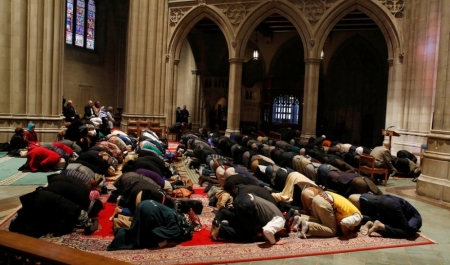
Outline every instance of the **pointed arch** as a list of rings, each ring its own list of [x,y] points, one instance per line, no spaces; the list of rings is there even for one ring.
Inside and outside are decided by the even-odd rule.
[[[332,29],[340,19],[341,20],[347,14],[356,9],[363,12],[373,20],[377,24],[384,36],[387,44],[388,54],[388,58],[396,58],[395,52],[401,47],[402,39],[396,24],[395,17],[385,8],[378,2],[362,0],[347,0],[326,12],[318,23],[314,35],[318,40],[318,48],[315,52],[318,59],[319,58],[321,49],[324,45],[325,41]]]
[[[207,18],[214,22],[220,29],[226,39],[229,52],[231,53],[232,49],[232,41],[234,34],[234,30],[232,26],[223,14],[217,10],[208,6],[200,6],[195,8],[194,8],[183,17],[176,27],[169,42],[168,49],[168,53],[175,59],[179,59],[180,54],[183,41],[187,36],[193,27],[200,21],[205,18]]]
[[[274,2],[266,2],[254,8],[254,12],[249,14],[247,18],[242,22],[240,28],[238,28],[236,36],[237,44],[234,51],[235,52],[234,57],[241,58],[244,56],[245,48],[253,31],[264,19],[274,13],[281,15],[295,26],[304,46],[303,49],[306,57],[307,48],[306,46],[310,38],[312,31],[310,23],[299,9],[294,5],[289,2],[288,3]]]

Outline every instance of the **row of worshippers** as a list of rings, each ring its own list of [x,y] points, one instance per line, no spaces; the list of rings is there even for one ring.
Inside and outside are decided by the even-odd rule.
[[[130,212],[136,211],[132,222],[129,228],[125,228],[117,229],[116,236],[109,248],[110,250],[146,247],[147,243],[154,246],[171,246],[180,233],[180,228],[173,221],[176,217],[171,207],[173,204],[164,189],[166,183],[155,183],[161,179],[155,178],[154,174],[149,174],[147,179],[152,179],[153,183],[153,187],[148,187],[140,181],[134,183],[140,184],[131,184],[124,189],[128,192],[123,194],[124,197],[119,199],[119,203],[123,203],[124,207],[120,206],[118,209],[122,211],[128,208]],[[195,140],[186,143],[188,147],[194,147],[194,153],[198,154],[200,158],[214,162],[218,169],[225,169],[221,164],[217,165],[220,160],[220,155],[216,157],[217,153],[207,151],[206,145],[196,143]],[[167,170],[167,164],[163,167],[155,165],[159,163],[159,160],[150,159],[146,160],[138,158],[127,164],[127,168],[131,168],[136,169],[136,164],[145,164],[151,168],[153,172],[160,170],[159,176],[163,176],[162,171]],[[139,152],[140,158],[151,157],[162,159],[154,148],[149,148],[146,143],[138,145],[143,148]],[[271,235],[275,234],[283,221],[279,218],[272,218],[277,219],[275,224],[271,224],[270,229],[263,230],[263,234],[272,244],[273,242]],[[231,179],[236,179],[238,185],[244,179],[247,181],[251,179],[249,175],[240,178],[236,178],[240,174],[233,174],[226,179],[228,184]],[[157,225],[145,225],[145,220],[154,220],[159,224],[165,223],[165,226]],[[218,229],[213,228],[214,234],[219,230],[222,222],[217,221],[212,224]],[[259,196],[253,193],[248,196],[252,202],[257,201]],[[257,222],[256,228],[265,222],[260,220],[261,214],[257,219],[250,219]],[[269,211],[265,206],[259,206],[260,214]],[[254,186],[259,187],[262,183],[253,177]],[[157,136],[150,133],[151,137],[145,137],[148,139],[154,140]],[[376,222],[374,222],[370,228],[382,226]],[[309,227],[308,223],[299,230],[303,231],[305,227]],[[153,237],[149,237],[145,232],[152,233]],[[234,168],[235,172],[239,171],[239,168]],[[221,237],[219,232],[215,238]],[[143,231],[141,226],[143,226],[147,229]],[[302,219],[300,224],[304,223]],[[250,156],[245,159],[249,160]],[[154,143],[154,147],[158,147]],[[204,146],[199,148],[196,146]]]
[[[334,205],[334,200],[339,206],[344,198],[353,193],[375,193],[377,197],[383,195],[370,178],[358,175],[353,167],[344,161],[342,157],[334,154],[330,156],[326,154],[322,157],[318,155],[324,163],[301,155],[294,155],[292,162],[286,161],[286,157],[291,158],[292,154],[279,159],[274,151],[278,148],[282,149],[281,155],[296,150],[295,146],[291,146],[287,143],[282,141],[272,141],[274,148],[265,154],[275,154],[275,158],[262,155],[258,152],[266,147],[262,142],[269,139],[250,140],[240,139],[241,144],[246,144],[247,148],[243,147],[239,142],[219,135],[210,137],[209,141],[205,141],[191,134],[183,136],[182,147],[188,148],[184,155],[196,157],[186,159],[186,163],[191,163],[197,159],[210,165],[200,169],[201,175],[199,185],[206,181],[217,184],[221,187],[216,192],[212,199],[220,210],[214,223],[211,235],[214,239],[240,237],[249,238],[244,231],[253,231],[240,226],[237,233],[235,227],[230,230],[230,224],[243,224],[247,220],[253,220],[248,216],[234,217],[221,224],[222,215],[229,216],[229,212],[221,213],[230,206],[237,211],[235,214],[249,213],[249,209],[241,211],[234,203],[248,205],[250,199],[255,205],[254,196],[243,197],[235,203],[236,197],[240,192],[248,194],[250,185],[252,191],[272,203],[270,212],[275,212],[273,206],[280,209],[278,202],[300,203],[303,209],[312,208],[300,194],[309,187],[322,191],[315,194],[324,197],[323,190],[317,183],[329,186],[328,182],[342,184],[332,186],[343,195],[331,192],[327,196],[330,205]],[[358,225],[361,220],[361,212],[359,216],[352,214],[345,218],[341,217],[338,221],[347,224],[346,228],[352,228]],[[306,218],[295,225],[304,224],[300,230],[304,233],[311,231]],[[233,157],[234,162],[238,161],[245,166],[244,171],[221,155]],[[352,145],[335,147],[335,153],[347,153],[345,148],[351,149]],[[276,228],[269,228],[271,234],[282,229],[281,221],[274,221]],[[289,164],[292,163],[292,168],[278,166],[272,159]],[[283,191],[270,194],[269,190],[261,187],[269,187]],[[332,236],[336,234],[336,224],[330,228]],[[273,238],[266,235],[268,231],[263,233],[270,242],[274,243]],[[303,144],[303,148],[314,148],[318,145],[310,146]],[[377,230],[382,225],[374,225],[372,231]],[[312,218],[312,224],[323,221]],[[256,174],[252,175],[245,169],[249,169]],[[263,223],[268,220],[266,215],[266,219],[258,219]],[[212,160],[211,157],[218,157]],[[297,190],[297,194],[293,193]]]
[[[101,193],[106,193],[104,176],[112,175],[110,169],[116,169],[126,159],[122,170],[126,173],[116,182],[117,188],[116,193],[120,193],[120,209],[123,204],[134,213],[136,206],[130,201],[145,200],[151,198],[164,202],[165,194],[171,190],[165,190],[167,182],[162,179],[173,175],[169,163],[164,162],[164,156],[167,146],[154,132],[147,130],[143,131],[141,137],[136,140],[136,145],[126,134],[119,130],[114,130],[107,138],[85,152],[74,143],[67,139],[50,145],[63,149],[69,153],[68,149],[74,153],[79,152],[78,157],[62,168],[61,172],[52,175],[47,187],[40,187],[34,192],[21,197],[23,207],[15,218],[10,227],[11,231],[17,232],[37,237],[50,233],[56,236],[71,232],[75,229],[83,228],[85,234],[91,234],[99,227],[95,217],[104,205],[98,199]],[[45,213],[49,212],[48,207],[43,210],[43,205],[53,205],[58,211],[41,216],[32,220],[29,217],[41,211]],[[138,156],[127,155],[127,143],[132,145],[132,150],[137,150]],[[65,192],[72,184],[73,188],[70,192]],[[88,215],[94,207],[93,214]],[[93,203],[87,203],[86,199],[90,200]],[[56,169],[48,166],[49,170]],[[172,205],[169,200],[165,203]],[[151,183],[150,188],[146,184]],[[55,185],[58,189],[52,189]],[[123,136],[127,140],[122,140]],[[59,216],[55,217],[56,212]]]

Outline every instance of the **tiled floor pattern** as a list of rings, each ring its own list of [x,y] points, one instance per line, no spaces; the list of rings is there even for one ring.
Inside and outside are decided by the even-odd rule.
[[[395,194],[408,200],[412,205],[418,209],[422,216],[423,220],[422,233],[437,242],[437,244],[421,246],[355,252],[332,255],[327,255],[308,257],[260,261],[234,264],[256,265],[292,265],[296,264],[307,265],[377,265],[385,264],[418,265],[450,265],[450,210],[450,204],[424,199],[419,196],[415,195],[415,184],[409,180],[389,180],[387,188],[380,186],[383,192]],[[0,186],[0,221],[13,212],[20,205],[19,196],[35,189],[35,186]]]

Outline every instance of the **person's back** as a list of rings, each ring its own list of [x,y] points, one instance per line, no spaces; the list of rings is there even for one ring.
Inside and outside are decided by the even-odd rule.
[[[391,155],[389,149],[385,146],[377,146],[371,151],[370,155],[374,157],[375,159],[375,167],[387,168],[390,170],[395,171],[395,169],[391,162]]]

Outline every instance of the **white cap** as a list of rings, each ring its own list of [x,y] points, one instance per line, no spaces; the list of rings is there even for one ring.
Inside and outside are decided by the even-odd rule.
[[[363,149],[360,145],[360,147],[356,148],[355,152],[359,155],[361,155],[363,153]]]
[[[346,226],[348,228],[354,226],[352,227],[359,225],[359,224],[361,221],[361,215],[358,213],[354,213],[353,215],[346,217],[341,220],[340,224]]]

